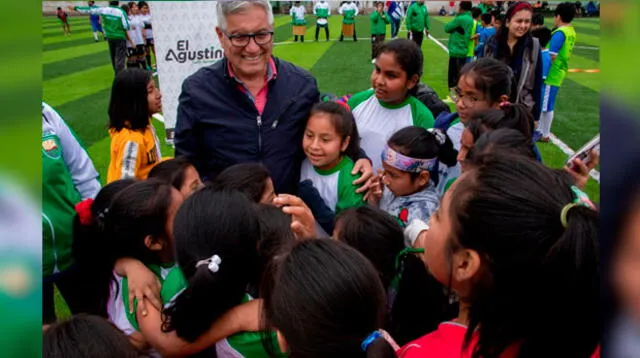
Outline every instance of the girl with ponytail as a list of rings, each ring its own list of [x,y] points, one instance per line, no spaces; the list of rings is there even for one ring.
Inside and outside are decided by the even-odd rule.
[[[399,351],[399,356],[405,358],[432,356],[443,357],[505,357],[591,357],[598,348],[600,337],[599,305],[600,301],[599,232],[598,213],[585,194],[576,188],[567,177],[526,157],[502,153],[498,155],[489,154],[461,176],[444,196],[440,209],[431,217],[429,229],[420,235],[416,245],[425,249],[423,259],[430,273],[443,284],[448,285],[460,298],[460,311],[456,320],[442,323],[436,331],[408,344]],[[571,332],[567,333],[569,323]]]
[[[400,344],[404,344],[436,329],[439,323],[455,317],[457,313],[457,305],[450,305],[443,286],[427,272],[418,255],[424,250],[405,247],[403,231],[397,221],[387,213],[370,205],[346,210],[338,215],[333,237],[356,249],[370,261],[376,269],[387,293],[387,308],[384,329]]]
[[[301,240],[287,253],[273,260],[268,269],[269,275],[273,277],[274,285],[266,285],[261,288],[264,299],[263,312],[263,324],[270,329],[276,331],[279,345],[293,358],[362,357],[390,358],[395,357],[395,344],[386,333],[380,329],[384,325],[386,299],[383,286],[376,270],[369,261],[356,250],[337,240]]]
[[[368,195],[368,203],[376,205],[396,218],[403,227],[414,219],[428,219],[437,208],[440,201],[440,197],[437,187],[440,180],[447,180],[441,177],[437,169],[440,162],[448,167],[456,164],[457,151],[453,148],[453,144],[446,134],[436,129],[429,130],[415,126],[410,126],[399,130],[391,136],[381,155],[383,171],[379,173]],[[406,246],[412,246],[413,242],[406,242]]]

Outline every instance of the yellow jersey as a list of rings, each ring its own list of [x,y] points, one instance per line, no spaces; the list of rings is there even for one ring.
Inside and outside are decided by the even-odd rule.
[[[146,179],[151,169],[162,160],[160,149],[160,145],[153,126],[150,121],[148,127],[143,130],[133,130],[125,128],[119,131],[112,129],[109,130],[111,141],[110,149],[111,155],[107,178],[107,183],[122,179],[132,178],[139,179]]]

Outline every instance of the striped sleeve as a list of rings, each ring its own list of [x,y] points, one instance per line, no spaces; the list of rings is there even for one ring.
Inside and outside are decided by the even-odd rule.
[[[120,164],[120,175],[119,179],[135,178],[139,167],[141,162],[140,153],[140,147],[138,142],[132,141],[128,141],[125,143]]]

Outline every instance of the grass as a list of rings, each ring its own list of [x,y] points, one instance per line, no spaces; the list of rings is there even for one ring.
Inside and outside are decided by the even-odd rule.
[[[94,42],[87,17],[70,17],[72,36],[64,37],[57,18],[45,17],[42,24],[43,42],[43,99],[55,108],[77,134],[87,149],[96,167],[104,181],[109,161],[109,138],[107,132],[107,110],[113,76],[107,45],[104,41]],[[331,42],[324,42],[324,31],[320,32],[320,42],[314,42],[315,29],[313,17],[307,17],[309,26],[305,34],[305,43],[293,43],[289,16],[275,16],[275,55],[309,70],[316,78],[321,92],[341,95],[360,91],[370,87],[369,75],[371,71],[368,17],[357,17],[356,29],[360,40],[356,42],[346,38],[343,43],[335,41],[340,34],[341,24],[338,16],[331,16],[329,23]],[[601,85],[599,73],[570,73],[558,95],[553,132],[572,149],[577,149],[599,132],[599,94]],[[575,24],[578,35],[577,47],[570,62],[570,68],[589,69],[600,68],[599,53],[600,25],[599,19],[576,19]],[[447,74],[448,54],[433,41],[425,40],[422,46],[425,61],[422,81],[430,85],[444,99],[447,95]],[[559,149],[551,144],[538,144],[546,165],[560,169],[568,157]],[[452,19],[448,17],[433,17],[431,23],[431,35],[445,44],[448,36],[444,31],[444,25]],[[599,184],[591,179],[586,190],[593,200],[599,201]],[[58,313],[64,316],[68,314],[61,297],[56,292]],[[173,156],[173,148],[162,144],[162,156]],[[161,123],[153,121],[163,143],[164,127]],[[407,35],[401,31],[400,36]]]

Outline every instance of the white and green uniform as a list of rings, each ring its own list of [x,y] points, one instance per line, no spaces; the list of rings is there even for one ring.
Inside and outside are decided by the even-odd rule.
[[[460,163],[456,163],[456,166],[448,167],[442,163],[439,164],[439,171],[440,177],[437,189],[441,196],[445,193],[451,185],[461,174],[461,170]],[[461,145],[461,139],[464,126],[457,117],[452,123],[450,127],[448,128],[446,133],[452,142],[455,150],[459,152]],[[444,168],[445,172],[442,172]]]
[[[417,98],[410,96],[399,104],[392,105],[381,102],[376,98],[373,88],[353,95],[349,100],[348,104],[355,118],[361,141],[361,147],[372,161],[374,171],[382,168],[381,157],[382,152],[389,138],[397,131],[408,126],[417,126],[429,129],[434,127],[434,118],[430,110],[421,102]]]
[[[344,156],[340,162],[334,168],[327,170],[322,170],[313,166],[305,159],[302,164],[300,182],[310,180],[313,185],[318,191],[326,206],[333,210],[336,214],[348,208],[363,205],[363,194],[356,194],[357,186],[353,185],[353,181],[357,179],[358,175],[351,175],[355,163],[348,157]],[[331,233],[327,233],[318,225],[316,226],[320,234],[330,236]]]
[[[117,39],[126,40],[126,31],[130,29],[127,15],[119,6],[99,7],[87,7],[74,7],[75,10],[82,13],[87,13],[95,15],[100,15],[102,20],[102,25],[104,32],[104,36],[108,39],[116,40]]]
[[[126,277],[120,277],[114,272],[116,278],[116,282],[111,281],[110,296],[107,305],[107,311],[110,321],[117,327],[127,335],[140,331],[136,316],[137,302],[137,298],[134,302],[134,312],[129,312],[129,300],[128,281]],[[172,264],[164,266],[151,265],[146,266],[157,276],[161,283],[161,300],[165,307],[172,303],[175,299],[187,286],[187,282],[178,265]],[[159,357],[158,352],[153,351],[148,354],[154,357]]]
[[[355,17],[359,14],[359,10],[356,4],[352,1],[344,4],[338,10],[339,14],[343,15],[343,24],[354,24],[355,22]]]
[[[292,6],[290,10],[290,14],[292,17],[292,25],[297,26],[302,26],[306,25],[306,21],[304,16],[305,14],[305,8],[302,4],[298,6]]]
[[[315,15],[317,18],[317,25],[324,25],[328,24],[328,20],[327,20],[330,14],[330,8],[329,4],[325,1],[318,1],[320,2],[316,3],[313,10]]]
[[[265,349],[262,343],[263,332],[241,332],[228,337],[226,339],[219,341],[216,345],[216,352],[218,357],[225,358],[240,358],[244,357],[249,358],[270,358]],[[280,357],[284,358],[288,356],[287,354],[282,352],[279,346],[276,334],[272,332],[271,337],[272,345],[276,351],[276,357]],[[245,294],[242,303],[248,302],[254,299],[249,294]]]
[[[43,276],[47,276],[67,269],[72,263],[71,251],[73,238],[73,220],[76,214],[75,205],[81,200],[95,197],[101,188],[99,175],[87,153],[73,132],[66,124],[59,114],[51,107],[43,102],[42,107],[42,204]]]

